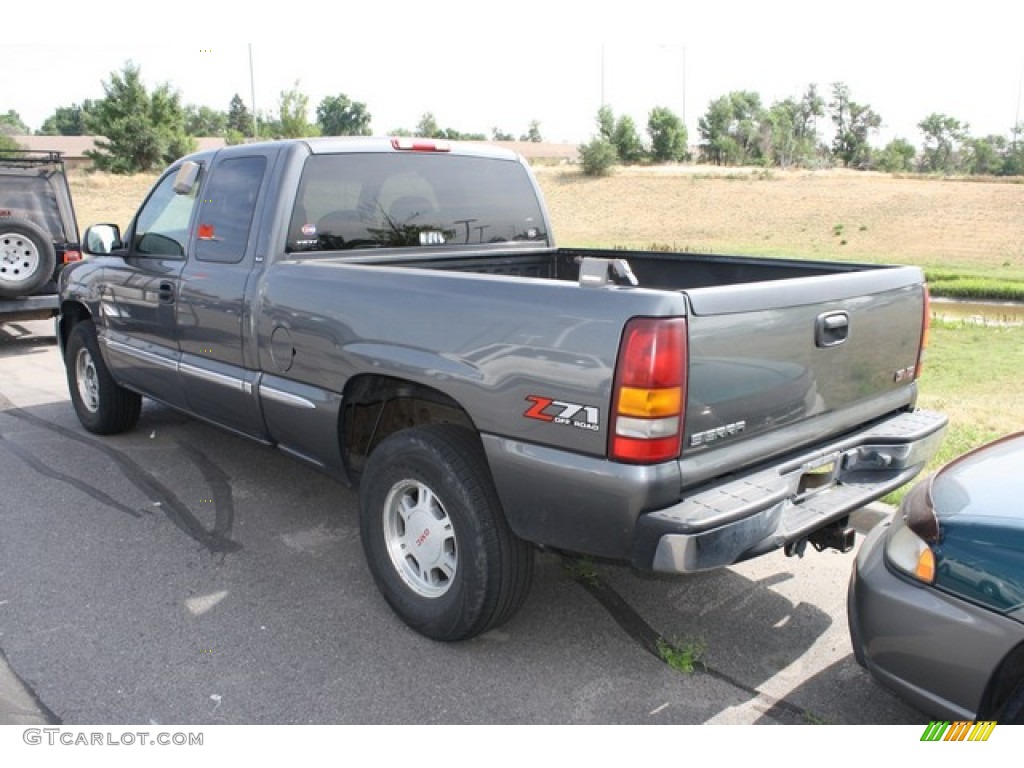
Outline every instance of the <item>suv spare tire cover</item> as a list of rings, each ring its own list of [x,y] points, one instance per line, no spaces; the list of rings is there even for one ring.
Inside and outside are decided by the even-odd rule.
[[[13,297],[30,295],[51,279],[56,266],[56,254],[52,240],[45,230],[26,218],[18,217],[0,217],[0,297]]]

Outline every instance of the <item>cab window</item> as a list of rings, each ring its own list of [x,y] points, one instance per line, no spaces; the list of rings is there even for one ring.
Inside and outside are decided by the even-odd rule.
[[[228,263],[238,263],[244,257],[258,197],[266,166],[266,158],[261,156],[230,158],[220,163],[213,169],[200,205],[197,230],[196,258],[201,261]]]
[[[178,194],[173,189],[177,172],[176,168],[163,177],[142,208],[137,218],[133,237],[132,250],[135,254],[184,257],[187,245],[189,226],[196,203],[200,180],[199,176],[187,194]]]

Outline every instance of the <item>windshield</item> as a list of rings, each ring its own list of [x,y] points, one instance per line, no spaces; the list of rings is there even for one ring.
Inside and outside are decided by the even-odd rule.
[[[433,153],[354,153],[310,156],[306,162],[290,226],[287,247],[288,251],[310,251],[419,246],[479,246],[483,244],[521,242],[546,242],[547,234],[539,200],[527,173],[517,161]]]

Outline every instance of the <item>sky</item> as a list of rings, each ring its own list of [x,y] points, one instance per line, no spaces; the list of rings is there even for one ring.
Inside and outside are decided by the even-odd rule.
[[[104,97],[103,83],[130,61],[139,66],[148,88],[168,82],[186,103],[226,110],[235,92],[258,110],[275,111],[281,91],[296,87],[309,97],[311,121],[321,98],[342,93],[367,105],[375,134],[412,128],[430,111],[442,127],[490,135],[493,128],[520,135],[537,119],[544,140],[580,143],[596,133],[596,113],[603,100],[617,114],[630,114],[642,132],[652,107],[665,106],[686,119],[691,143],[698,141],[697,122],[712,100],[736,89],[759,92],[764,106],[789,97],[798,98],[812,82],[828,100],[834,82],[846,83],[855,102],[868,105],[882,117],[882,128],[871,142],[879,146],[898,136],[920,145],[919,121],[935,111],[969,124],[971,135],[1008,134],[1021,113],[1021,88],[1024,77],[1024,2],[980,0],[959,4],[899,0],[832,3],[777,0],[693,3],[686,0],[505,1],[427,0],[315,5],[248,6],[241,12],[187,0],[138,21],[140,5],[114,0],[77,5],[40,0],[41,12],[57,5],[63,21],[49,39],[30,34],[35,42],[0,46],[0,114],[13,108],[34,131],[57,107]]]

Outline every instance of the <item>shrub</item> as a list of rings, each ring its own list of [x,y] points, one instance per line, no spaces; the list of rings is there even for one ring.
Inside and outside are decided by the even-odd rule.
[[[609,174],[613,165],[618,161],[618,154],[614,145],[605,138],[596,137],[586,144],[579,146],[580,159],[584,174],[591,176],[603,176]]]

